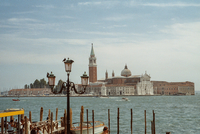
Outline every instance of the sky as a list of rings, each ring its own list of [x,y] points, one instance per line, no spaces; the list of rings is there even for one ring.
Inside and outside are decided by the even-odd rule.
[[[116,76],[120,76],[121,72],[126,64],[133,75],[140,75],[146,72],[151,75],[151,81],[157,81],[180,82],[190,81],[195,83],[195,91],[200,90],[200,1],[192,0],[134,0],[114,0],[110,1],[104,0],[84,0],[80,1],[68,0],[0,0],[0,91],[9,90],[15,88],[23,88],[25,84],[33,83],[37,79],[39,80],[44,78],[47,82],[46,73],[52,71],[56,77],[56,82],[60,79],[66,81],[67,77],[62,60],[68,57],[74,61],[70,75],[70,80],[77,84],[82,82],[80,77],[85,71],[88,75],[88,68],[91,45],[93,43],[95,55],[97,59],[97,74],[98,79],[105,78],[105,72],[108,71],[108,75],[111,76],[113,70]]]

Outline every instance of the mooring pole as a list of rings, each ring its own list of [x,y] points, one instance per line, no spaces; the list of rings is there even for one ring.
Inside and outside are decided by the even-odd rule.
[[[51,134],[54,134],[52,133],[53,131],[53,112],[51,112],[51,121],[50,119],[51,123]]]
[[[44,120],[43,119],[43,107],[41,107],[40,112],[40,121]]]
[[[1,120],[1,130],[2,134],[4,134],[3,129],[4,131],[4,117],[2,117]]]
[[[58,108],[56,108],[56,116],[55,120],[57,121],[58,117]]]
[[[151,134],[153,134],[153,121],[151,121]]]
[[[133,119],[132,114],[132,108],[131,111],[131,134],[132,134],[132,117]]]
[[[108,133],[110,134],[110,109],[108,109],[108,128],[109,132]]]
[[[118,107],[118,111],[117,122],[117,134],[119,134],[119,109]]]
[[[153,109],[153,130],[154,134],[156,134],[155,127],[155,114]]]
[[[64,113],[64,122],[65,134],[67,134],[66,121],[66,113]]]
[[[32,122],[32,120],[31,111],[29,111],[29,120],[31,124]]]
[[[87,134],[89,134],[88,127],[88,109],[86,109],[87,117]]]
[[[145,122],[145,134],[146,134],[146,110],[144,110],[144,114]]]
[[[80,134],[82,134],[82,121],[83,123],[82,117],[83,115],[81,114],[83,114],[81,110],[80,115]]]
[[[5,133],[7,133],[7,125],[6,127],[7,123],[7,117],[5,117],[5,125],[6,123],[5,128]]]
[[[93,122],[93,134],[94,134],[94,126],[95,128],[94,121],[94,110],[92,110],[92,114]]]

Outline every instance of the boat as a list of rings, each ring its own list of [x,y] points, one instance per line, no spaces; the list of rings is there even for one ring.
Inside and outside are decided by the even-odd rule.
[[[98,98],[110,98],[107,96],[101,96]]]
[[[122,98],[122,100],[127,101],[128,101],[128,98]]]
[[[93,121],[88,121],[88,123],[87,122],[83,122],[82,125],[82,134],[87,134],[87,131],[87,130],[89,131],[88,133],[91,134],[93,133]],[[104,122],[100,121],[94,121],[94,134],[98,134],[103,132],[103,129],[105,126]],[[76,122],[78,123],[73,123],[72,126],[71,130],[70,128],[72,134],[80,134],[81,132],[80,122]],[[88,129],[87,129],[87,126],[88,124]]]
[[[14,101],[21,101],[18,99],[11,99]]]

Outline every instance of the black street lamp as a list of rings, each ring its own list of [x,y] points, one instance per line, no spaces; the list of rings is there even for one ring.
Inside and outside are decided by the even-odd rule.
[[[76,87],[75,89],[75,85],[74,83],[69,81],[69,75],[71,71],[72,63],[74,62],[73,60],[69,60],[69,57],[68,60],[64,59],[63,61],[65,65],[65,70],[67,73],[67,77],[68,77],[66,82],[63,82],[61,89],[59,91],[55,90],[54,91],[55,82],[55,78],[56,78],[52,72],[50,73],[52,74],[47,73],[48,83],[51,89],[52,93],[56,94],[60,94],[62,91],[66,91],[67,93],[67,134],[70,134],[70,98],[69,93],[70,95],[70,88],[71,90],[71,91],[75,90],[75,93],[79,94],[83,94],[85,91],[88,84],[88,78],[89,78],[86,73],[85,71],[82,77],[81,75],[81,79],[83,90],[81,91],[77,91]]]

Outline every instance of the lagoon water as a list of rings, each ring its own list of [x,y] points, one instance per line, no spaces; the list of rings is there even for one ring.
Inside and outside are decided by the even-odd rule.
[[[121,101],[121,97],[98,98],[92,97],[70,97],[72,112],[73,110],[73,122],[79,122],[80,118],[80,114],[81,106],[84,106],[84,119],[86,122],[86,109],[88,109],[89,115],[89,120],[92,120],[92,110],[94,110],[94,115],[95,120],[103,121],[108,126],[108,109],[110,109],[111,134],[117,134],[117,110],[119,107],[120,115],[119,123],[120,125],[120,134],[131,134],[130,124],[131,118],[131,113],[130,109],[134,110],[133,111],[133,133],[138,134],[144,133],[144,126],[145,128],[144,119],[144,110],[146,110],[147,120],[147,133],[150,134],[151,127],[150,125],[153,118],[152,109],[155,113],[156,125],[156,134],[165,134],[166,132],[170,132],[173,134],[200,134],[200,94],[193,96],[131,96],[127,97],[129,101]],[[48,115],[48,111],[50,108],[53,113],[55,118],[55,112],[57,107],[59,109],[58,118],[63,117],[64,110],[67,106],[67,97],[21,97],[19,101],[14,102],[12,97],[0,97],[0,111],[9,108],[25,108],[25,116],[29,116],[29,111],[33,112],[32,113],[32,121],[39,121],[40,108],[43,107],[44,111],[43,120],[45,120]]]

